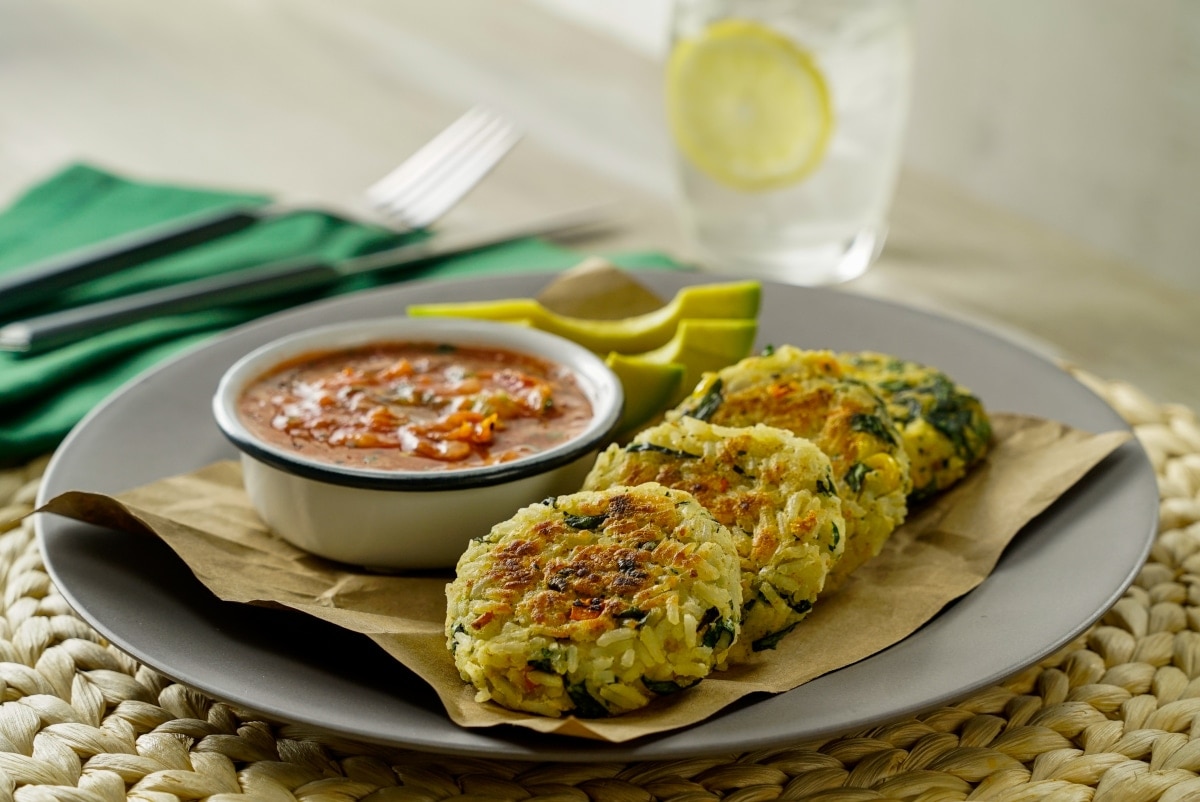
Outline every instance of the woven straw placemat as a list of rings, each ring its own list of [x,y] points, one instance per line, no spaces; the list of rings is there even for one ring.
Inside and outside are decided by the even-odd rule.
[[[1191,409],[1157,404],[1133,387],[1079,374],[1130,422],[1152,458],[1161,486],[1161,527],[1150,560],[1126,595],[1084,636],[1043,663],[958,704],[842,737],[723,757],[643,763],[560,764],[450,757],[357,743],[311,728],[265,722],[168,680],[116,650],[71,611],[44,571],[28,519],[45,460],[0,473],[0,584],[4,609],[0,629],[0,800],[379,800],[575,800],[585,802],[814,800],[848,802],[871,800],[1118,800],[1122,802],[1200,800],[1200,425]]]

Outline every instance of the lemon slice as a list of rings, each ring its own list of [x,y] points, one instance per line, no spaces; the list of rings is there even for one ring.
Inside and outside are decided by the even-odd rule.
[[[761,23],[746,20],[728,19],[712,23],[698,36],[679,41],[672,49],[666,71],[669,125],[681,151],[694,166],[718,182],[740,190],[758,191],[782,187],[802,180],[822,161],[834,124],[826,82],[812,55],[790,39]]]

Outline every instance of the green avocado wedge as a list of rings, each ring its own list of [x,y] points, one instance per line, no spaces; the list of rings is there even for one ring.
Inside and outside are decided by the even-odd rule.
[[[509,299],[493,301],[412,305],[407,309],[409,316],[449,316],[496,320],[528,319],[536,328],[563,336],[597,353],[639,354],[666,346],[675,335],[680,322],[686,319],[756,319],[761,299],[761,285],[755,280],[690,286],[680,289],[669,303],[650,313],[617,320],[592,320],[555,314],[534,299]]]
[[[686,396],[706,372],[717,371],[749,355],[757,332],[757,321],[753,319],[687,319],[680,322],[675,334],[669,342],[659,348],[639,354],[621,354],[610,351],[605,362],[619,377],[625,390],[625,409],[619,429],[619,433],[628,433],[651,422]]]
[[[660,348],[630,357],[640,361],[659,364],[674,363],[682,364],[686,368],[681,394],[668,403],[672,406],[677,403],[698,384],[704,373],[717,371],[750,355],[757,334],[758,324],[756,319],[685,319],[680,322],[672,339]]]
[[[684,365],[672,362],[661,363],[645,361],[636,356],[619,354],[612,351],[605,359],[606,365],[620,378],[624,391],[625,399],[622,417],[614,437],[619,440],[652,421],[675,403],[679,396],[686,394],[685,375],[687,371]]]

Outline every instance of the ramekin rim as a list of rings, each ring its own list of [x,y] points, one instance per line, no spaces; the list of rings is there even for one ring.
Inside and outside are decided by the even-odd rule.
[[[453,318],[414,318],[399,316],[327,324],[281,336],[243,355],[225,370],[212,399],[213,415],[222,434],[245,456],[287,473],[330,484],[361,488],[404,492],[463,489],[501,484],[568,465],[602,446],[618,430],[625,398],[620,380],[597,355],[570,340],[548,332],[493,321]],[[373,341],[396,342],[425,340],[509,348],[554,361],[571,371],[588,395],[594,412],[588,426],[573,438],[553,448],[505,463],[430,471],[383,470],[342,466],[299,457],[259,440],[251,434],[236,414],[236,401],[246,384],[280,361],[310,349],[349,347]],[[348,343],[320,344],[317,339],[337,334],[362,336]],[[418,331],[370,334],[376,329],[407,327]],[[592,383],[592,393],[583,384]]]

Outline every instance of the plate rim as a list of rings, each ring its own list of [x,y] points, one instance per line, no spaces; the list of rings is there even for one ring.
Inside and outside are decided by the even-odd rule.
[[[496,758],[603,761],[664,759],[654,748],[655,744],[725,717],[729,708],[693,726],[619,744],[609,744],[573,739],[553,738],[548,746],[545,738],[520,729],[510,738],[487,729],[454,728],[470,734],[484,734],[484,743],[474,746],[450,744],[440,737],[399,741],[371,732],[330,725],[326,720],[258,707],[253,701],[212,689],[210,681],[173,671],[136,648],[131,648],[128,640],[87,609],[87,605],[73,593],[47,550],[47,515],[34,516],[36,539],[46,568],[59,591],[81,617],[123,651],[167,677],[200,690],[214,699],[223,699],[278,720],[308,724],[359,740],[426,751]],[[255,320],[214,337],[137,376],[92,410],[72,431],[52,456],[38,494],[38,505],[44,504],[54,477],[88,427],[164,373],[202,353],[213,353],[220,345],[265,329],[299,322],[332,309],[351,308],[385,295],[411,295],[434,287],[482,287],[549,279],[546,272],[529,272],[502,276],[433,278],[323,300]],[[892,300],[875,298],[835,288],[801,288],[764,282],[764,287],[779,286],[785,290],[835,296],[845,303],[887,307],[900,316],[916,315],[935,325],[962,328],[1053,369],[1109,412],[1115,425],[1128,430],[1129,426],[1096,391],[1071,376],[1044,355],[1017,341],[959,318],[942,315]],[[1158,527],[1157,506],[1143,539],[1141,555],[1091,618],[1078,624],[1024,666],[1034,664],[1085,632],[1123,595],[1148,557]],[[951,689],[941,695],[890,710],[885,720],[913,714],[957,700],[1012,675],[1006,670]],[[670,275],[663,283],[677,285],[738,279],[717,274],[681,273],[669,271],[633,271],[636,276],[653,284]],[[1142,481],[1156,487],[1154,471],[1136,438],[1119,449],[1126,463],[1133,459]],[[667,750],[667,757],[701,756],[732,751],[730,745],[685,747]],[[778,734],[765,734],[758,737],[748,736],[736,741],[738,749],[754,749],[780,745]],[[870,715],[824,731],[804,733],[804,738],[829,736],[858,728],[879,718]],[[758,702],[732,705],[734,711],[753,706]]]

